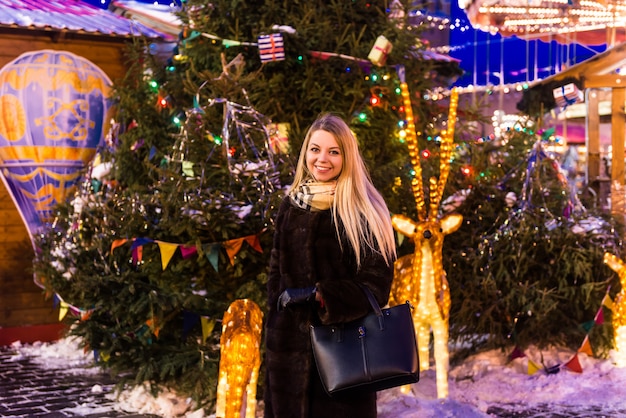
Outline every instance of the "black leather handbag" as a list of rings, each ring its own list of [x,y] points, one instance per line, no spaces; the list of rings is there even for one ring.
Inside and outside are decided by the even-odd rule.
[[[389,308],[381,309],[370,290],[361,284],[374,311],[364,317],[349,323],[333,325],[311,325],[310,333],[314,356],[321,380],[327,393],[332,396],[349,391],[378,391],[419,381],[419,367],[418,352],[413,321],[409,302]]]

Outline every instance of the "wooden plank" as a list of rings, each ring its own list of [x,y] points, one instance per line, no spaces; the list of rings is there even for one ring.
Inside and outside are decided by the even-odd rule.
[[[28,238],[28,232],[24,225],[9,225],[7,226],[0,226],[0,243],[15,243],[23,241],[25,237]]]
[[[9,289],[18,289],[23,292],[36,292],[43,295],[44,290],[34,283],[33,276],[34,275],[26,273],[23,275],[17,275],[0,277],[0,288],[3,289],[2,293],[9,293]]]
[[[14,310],[5,310],[4,308],[0,308],[0,327],[14,327],[28,325],[59,323],[59,317],[58,308],[53,308],[51,304],[50,307],[24,307],[24,309]]]
[[[587,95],[587,140],[587,184],[588,184],[598,178],[600,174],[601,163],[600,154],[600,117],[598,109],[599,105],[599,97],[596,91],[589,91]]]
[[[10,244],[6,244],[0,245],[0,259],[5,260],[32,260],[34,254],[33,251],[32,245],[28,236],[25,236],[21,242],[17,241]],[[0,271],[5,270],[4,266],[0,264]]]
[[[1,295],[0,293],[0,305],[1,309],[6,310],[6,309],[17,310],[37,306],[41,307],[48,306],[52,307],[53,303],[52,299],[45,296],[42,289],[31,292],[11,291],[11,289],[5,289]]]
[[[19,33],[15,34],[0,34],[0,44],[3,46],[0,49],[0,66],[4,66],[22,54],[27,52],[47,49],[68,51],[85,58],[97,65],[113,80],[124,76],[126,69],[122,56],[123,56],[124,44],[118,41],[114,43],[105,41],[74,39],[66,39],[56,42],[47,37],[39,35],[35,33]]]
[[[611,105],[612,111],[611,119],[612,147],[611,178],[611,211],[616,214],[624,215],[624,192],[623,187],[625,183],[625,178],[624,167],[626,130],[625,127],[626,121],[624,109],[624,105],[626,98],[626,87],[614,88]]]
[[[612,74],[598,75],[590,74],[584,76],[584,88],[591,88],[622,87],[626,86],[626,76],[616,74]]]

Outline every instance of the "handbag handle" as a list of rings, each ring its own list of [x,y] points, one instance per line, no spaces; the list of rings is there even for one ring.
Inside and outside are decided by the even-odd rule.
[[[380,330],[384,330],[384,319],[382,311],[377,301],[371,291],[368,287],[361,283],[357,283],[358,285],[366,295],[370,304],[372,307],[378,319]]]

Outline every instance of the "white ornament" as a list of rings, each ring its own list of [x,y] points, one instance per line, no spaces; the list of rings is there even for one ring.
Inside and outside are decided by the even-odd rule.
[[[514,206],[517,201],[517,197],[515,193],[514,192],[510,192],[506,194],[505,199],[506,206],[510,208]]]
[[[112,163],[110,162],[106,162],[93,167],[92,172],[92,178],[94,178],[100,181],[110,173],[112,168]]]

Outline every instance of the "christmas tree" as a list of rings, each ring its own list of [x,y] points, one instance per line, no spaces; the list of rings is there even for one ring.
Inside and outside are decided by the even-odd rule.
[[[154,46],[139,42],[129,53],[131,68],[124,80],[115,82],[113,98],[117,111],[106,145],[85,175],[85,180],[72,201],[58,207],[48,232],[38,236],[35,271],[40,282],[58,299],[73,334],[81,337],[86,349],[93,350],[99,363],[120,378],[120,384],[150,382],[155,390],[166,385],[210,408],[215,399],[219,353],[220,320],[231,302],[246,297],[265,307],[265,285],[274,210],[290,178],[292,165],[308,126],[320,112],[334,111],[351,122],[375,183],[385,195],[393,213],[408,213],[415,210],[410,188],[411,172],[403,137],[404,119],[398,69],[405,73],[424,150],[438,154],[437,133],[447,114],[428,100],[428,89],[437,81],[457,73],[454,63],[444,65],[422,58],[425,47],[419,36],[422,27],[407,2],[364,1],[336,2],[221,1],[187,1],[180,15],[184,25],[177,47],[165,63],[150,53]],[[433,170],[425,163],[425,176]]]
[[[458,147],[455,162],[458,168],[447,201],[442,205],[444,211],[458,211],[464,215],[464,225],[445,243],[444,255],[452,296],[451,337],[463,341],[474,350],[481,348],[500,348],[559,345],[576,349],[588,334],[596,355],[606,355],[612,344],[611,327],[594,318],[610,288],[619,283],[603,261],[604,251],[621,254],[621,227],[615,218],[592,207],[586,208],[567,181],[565,172],[559,165],[557,155],[546,150],[557,145],[551,131],[537,131],[535,122],[527,119],[506,131],[502,138],[481,138]]]

